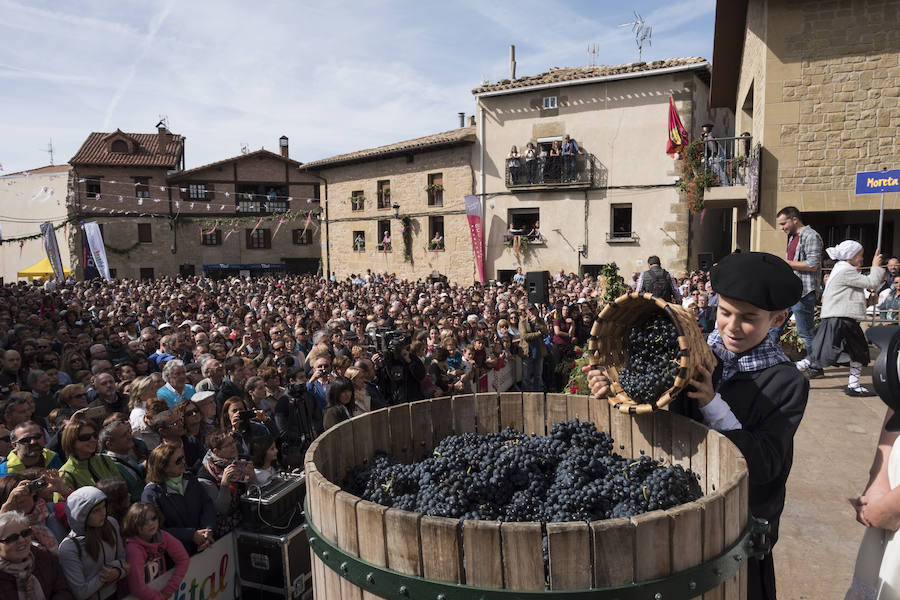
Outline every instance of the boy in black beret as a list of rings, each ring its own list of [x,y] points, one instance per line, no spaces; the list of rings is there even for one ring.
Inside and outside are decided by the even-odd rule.
[[[794,435],[804,414],[809,392],[809,382],[782,351],[768,338],[769,327],[779,327],[787,318],[787,309],[799,300],[803,285],[784,260],[771,254],[751,252],[729,255],[712,268],[711,275],[712,284],[719,296],[716,327],[707,340],[717,359],[716,364],[699,368],[696,378],[691,380],[692,389],[669,405],[671,411],[686,415],[722,433],[740,449],[748,464],[750,512],[755,516],[770,521],[772,542],[777,540],[779,521],[784,506],[786,482],[792,465]],[[748,598],[774,600],[776,596],[774,561],[770,552],[764,559],[748,561]],[[608,381],[602,371],[587,369],[592,392],[599,397],[606,397]]]

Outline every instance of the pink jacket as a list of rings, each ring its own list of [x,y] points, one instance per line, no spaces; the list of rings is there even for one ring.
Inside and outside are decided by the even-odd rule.
[[[126,538],[126,558],[131,567],[128,579],[131,594],[142,600],[165,600],[175,592],[181,584],[190,562],[188,554],[180,541],[161,528],[154,541],[148,542],[136,536]],[[165,572],[165,554],[169,555],[175,563],[173,574],[161,592],[148,587],[147,583]]]

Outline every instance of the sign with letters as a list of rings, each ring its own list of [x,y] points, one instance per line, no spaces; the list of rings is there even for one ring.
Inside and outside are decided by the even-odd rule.
[[[191,557],[189,567],[179,588],[166,600],[232,600],[236,597],[235,586],[235,570],[236,566],[235,537],[233,533],[229,533],[204,551]],[[163,588],[174,570],[169,570],[146,584],[157,592]],[[124,600],[137,600],[135,596],[129,595]],[[131,568],[140,568],[140,565],[131,565]]]
[[[900,192],[900,169],[893,169],[895,170],[857,172],[856,177],[856,187],[855,194],[861,194],[895,192]]]

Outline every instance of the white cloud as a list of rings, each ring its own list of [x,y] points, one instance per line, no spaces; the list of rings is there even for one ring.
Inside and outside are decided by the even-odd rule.
[[[381,1],[376,3],[344,1],[323,3],[283,0],[249,3],[240,0],[176,2],[169,0],[84,0],[76,4],[39,0],[27,3],[0,0],[4,18],[0,25],[0,96],[7,124],[0,139],[0,162],[8,172],[46,163],[41,149],[52,136],[58,162],[72,156],[90,131],[151,131],[161,113],[167,115],[173,131],[187,136],[187,165],[192,167],[239,153],[241,143],[274,149],[281,134],[290,136],[292,156],[304,161],[456,128],[458,111],[472,112],[475,104],[470,92],[484,79],[495,81],[508,76],[507,44],[517,44],[518,75],[536,74],[554,66],[585,65],[587,44],[599,45],[599,63],[616,64],[637,59],[630,29],[617,27],[632,18],[632,6],[615,2],[518,0],[514,5],[465,0],[450,2]],[[657,1],[637,0],[636,7],[654,28],[653,46],[645,50],[645,59],[711,54],[714,0],[681,0],[661,6]]]

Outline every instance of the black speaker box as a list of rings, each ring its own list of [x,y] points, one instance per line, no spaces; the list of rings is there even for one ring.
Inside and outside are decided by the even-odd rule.
[[[312,584],[310,550],[306,534],[306,527],[304,525],[282,534],[271,534],[239,529],[235,532],[237,537],[238,571],[244,598],[269,598],[304,599],[312,597]]]
[[[550,275],[549,271],[532,271],[526,273],[525,287],[526,286],[528,302],[536,304],[548,304],[549,300],[549,293]]]
[[[709,252],[702,252],[698,254],[698,268],[701,270],[706,271],[710,270],[713,264],[713,254]]]

